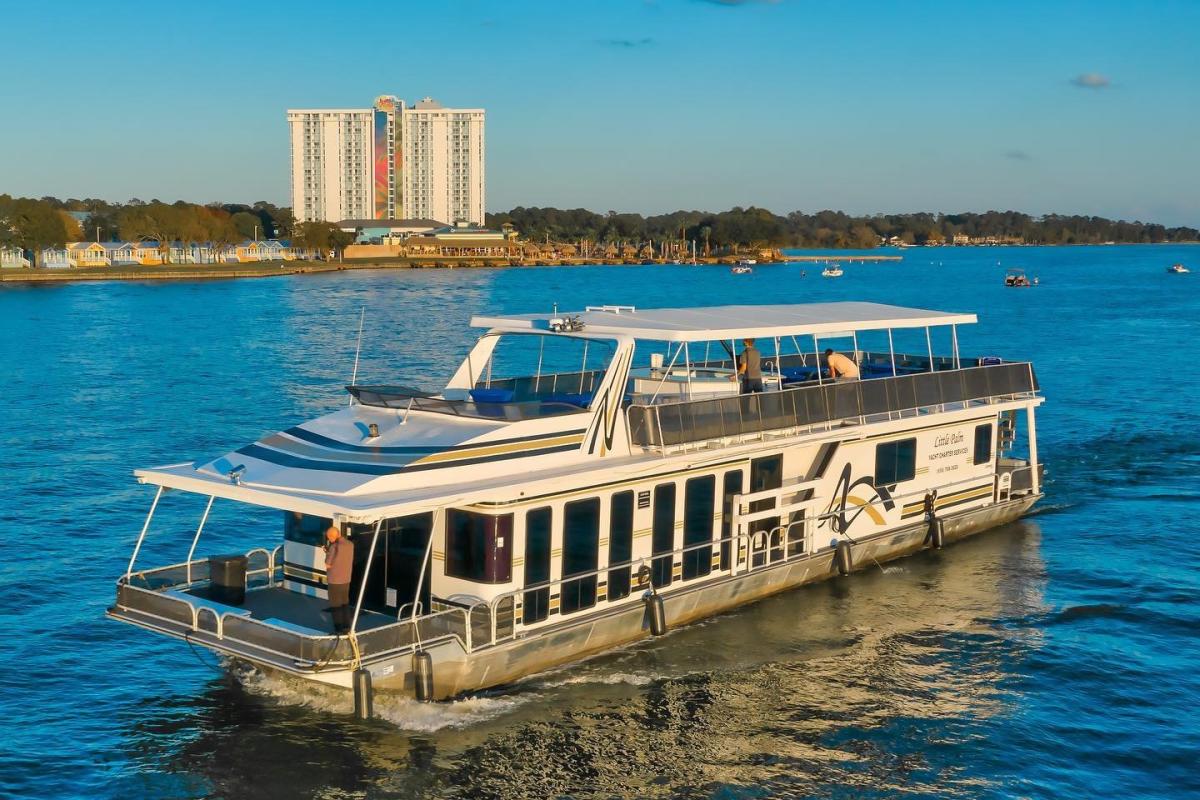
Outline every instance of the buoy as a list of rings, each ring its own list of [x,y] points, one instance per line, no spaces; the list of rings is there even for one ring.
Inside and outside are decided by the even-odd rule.
[[[413,653],[412,665],[415,699],[420,702],[432,702],[434,690],[433,677],[433,664],[431,655],[423,650],[419,650]]]
[[[944,520],[933,518],[930,523],[930,536],[931,544],[934,549],[941,549],[944,544]]]
[[[665,613],[665,607],[661,596],[654,592],[644,595],[644,600],[651,634],[655,636],[663,636],[667,631],[667,625]]]
[[[373,716],[373,694],[370,670],[361,667],[353,671],[352,680],[354,703],[354,713],[356,718],[364,720],[369,719]]]
[[[847,541],[842,541],[837,544],[834,559],[839,575],[846,576],[852,571],[853,565],[851,543]]]

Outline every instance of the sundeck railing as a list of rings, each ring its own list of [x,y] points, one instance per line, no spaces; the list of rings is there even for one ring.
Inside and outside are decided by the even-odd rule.
[[[655,405],[630,405],[628,412],[630,442],[635,446],[658,449],[702,442],[760,436],[767,432],[835,424],[850,420],[862,422],[949,405],[1027,396],[1040,390],[1030,363],[1008,363],[996,365],[813,385],[779,391]]]

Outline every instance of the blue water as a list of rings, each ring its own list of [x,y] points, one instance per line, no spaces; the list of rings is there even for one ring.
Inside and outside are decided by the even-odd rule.
[[[1195,522],[1200,500],[1200,275],[1168,276],[1164,267],[1178,260],[1200,268],[1200,247],[1115,247],[906,250],[902,264],[847,265],[845,278],[821,279],[818,266],[764,266],[744,277],[719,267],[611,267],[355,272],[239,281],[0,287],[0,368],[6,377],[0,435],[4,668],[0,696],[0,795],[18,797],[713,797],[1182,797],[1200,794],[1200,611],[1200,546]],[[861,299],[979,313],[979,324],[960,331],[963,352],[1034,360],[1048,401],[1039,413],[1040,451],[1050,474],[1042,511],[1020,523],[850,579],[809,587],[656,640],[482,696],[424,708],[402,698],[380,700],[381,721],[353,722],[347,697],[221,668],[213,655],[103,618],[153,493],[132,481],[131,468],[210,457],[345,403],[359,309],[367,306],[360,381],[437,383],[475,335],[466,325],[475,310],[531,311],[605,303],[660,305],[815,301]],[[182,561],[200,507],[169,495],[139,563]],[[200,550],[217,552],[275,536],[275,523],[217,507]],[[1024,266],[1041,286],[1006,290],[1001,279],[1007,266]]]

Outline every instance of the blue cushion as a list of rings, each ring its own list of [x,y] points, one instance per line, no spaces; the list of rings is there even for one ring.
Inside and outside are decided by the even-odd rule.
[[[472,400],[477,403],[503,403],[512,402],[514,395],[514,391],[510,389],[473,389],[468,392]]]
[[[544,402],[551,403],[562,403],[584,408],[588,407],[592,401],[593,397],[593,393],[551,393],[544,398]]]

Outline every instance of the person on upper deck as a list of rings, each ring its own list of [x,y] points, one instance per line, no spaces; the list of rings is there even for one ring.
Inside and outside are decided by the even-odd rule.
[[[741,394],[758,393],[763,392],[763,385],[761,367],[761,355],[755,346],[755,340],[751,338],[743,339],[744,349],[738,359],[737,375],[733,378],[741,378],[740,390]]]
[[[353,565],[354,543],[342,535],[340,529],[335,525],[331,525],[326,531],[325,564],[329,603],[335,633],[342,634],[350,631],[349,592]]]
[[[829,370],[829,377],[836,381],[860,379],[860,368],[854,361],[842,354],[835,352],[831,347],[824,351],[824,359]]]

